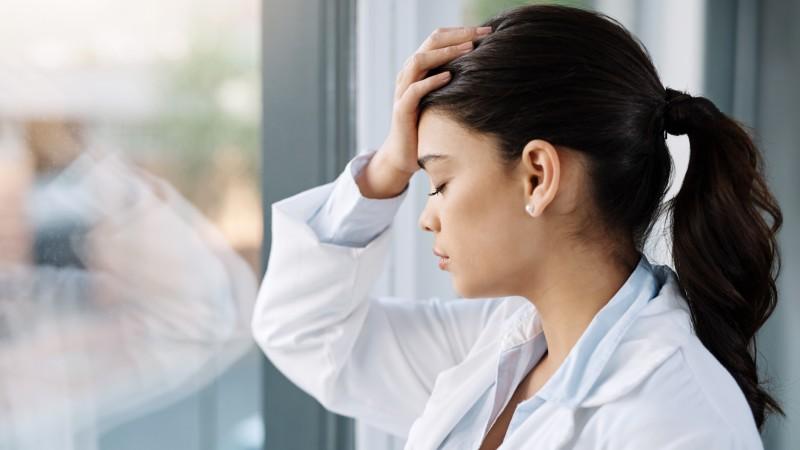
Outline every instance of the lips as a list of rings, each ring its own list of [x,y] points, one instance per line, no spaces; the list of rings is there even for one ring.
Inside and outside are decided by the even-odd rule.
[[[438,262],[438,264],[439,268],[446,271],[449,264],[449,257],[442,252],[434,248],[433,253],[440,258]]]

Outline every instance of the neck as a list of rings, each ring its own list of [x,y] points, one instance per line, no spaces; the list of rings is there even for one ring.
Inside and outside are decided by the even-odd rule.
[[[534,283],[525,297],[534,304],[540,316],[548,348],[546,358],[547,364],[557,366],[561,364],[599,310],[614,296],[634,270],[640,255],[635,251],[620,261],[612,259],[605,255],[589,255],[585,253],[568,257],[562,253],[550,263],[544,265],[545,271],[537,279],[547,281]]]

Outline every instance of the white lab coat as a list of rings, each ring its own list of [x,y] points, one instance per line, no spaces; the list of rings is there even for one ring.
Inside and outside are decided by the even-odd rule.
[[[406,449],[425,450],[435,449],[493,381],[500,352],[529,337],[537,310],[522,297],[445,301],[435,298],[423,300],[368,296],[369,290],[381,272],[390,247],[391,227],[363,247],[350,247],[321,242],[306,222],[331,193],[333,182],[300,193],[272,205],[272,243],[268,266],[258,295],[252,326],[256,341],[274,365],[292,381],[330,410],[359,420],[407,439]],[[693,334],[688,310],[676,284],[674,273],[666,266],[658,266],[662,284],[618,342],[604,344],[603,350],[610,353],[602,372],[581,374],[576,378],[589,383],[579,396],[546,402],[505,439],[500,449],[642,449],[701,450],[762,449],[762,444],[746,399],[730,375]]]

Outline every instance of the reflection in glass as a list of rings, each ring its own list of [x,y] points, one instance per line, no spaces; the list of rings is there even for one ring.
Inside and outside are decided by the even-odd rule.
[[[230,248],[221,234],[169,184],[111,154],[76,151],[77,156],[54,174],[5,151],[0,189],[3,204],[0,231],[0,259],[0,448],[85,448],[80,436],[94,436],[99,427],[140,413],[199,388],[250,348],[249,319],[255,292],[255,278],[247,263]],[[71,142],[67,125],[38,126],[39,132],[52,134],[44,140]]]
[[[259,169],[260,87],[260,2],[256,0],[77,0],[4,0],[0,22],[0,208],[0,449],[192,449],[248,450],[262,447],[260,357],[250,344],[248,318],[255,293],[253,273],[259,270],[262,227]]]

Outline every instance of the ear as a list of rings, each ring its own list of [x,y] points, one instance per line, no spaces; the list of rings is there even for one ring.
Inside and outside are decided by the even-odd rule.
[[[553,200],[558,190],[561,168],[558,153],[554,146],[545,140],[537,139],[528,142],[524,148],[520,167],[524,176],[525,196],[526,204],[533,204],[532,217],[539,217]]]

